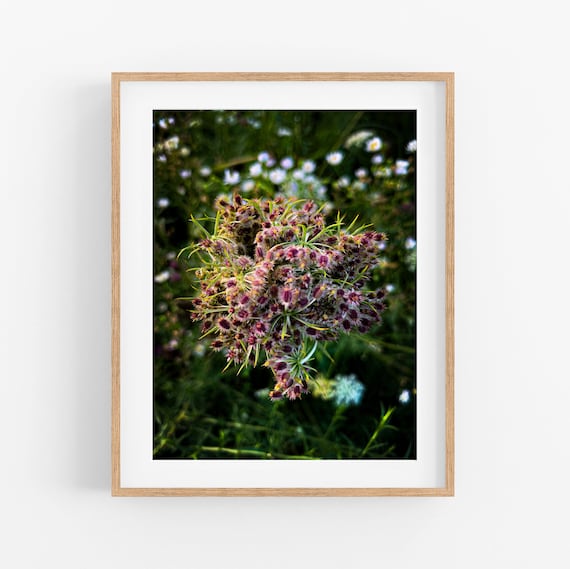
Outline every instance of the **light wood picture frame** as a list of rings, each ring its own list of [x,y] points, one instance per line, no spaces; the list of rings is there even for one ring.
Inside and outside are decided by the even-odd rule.
[[[454,496],[454,74],[449,72],[323,73],[127,73],[112,73],[112,496],[339,496],[356,497],[393,496]],[[414,460],[259,461],[255,460],[152,460],[153,417],[152,412],[152,347],[149,354],[149,297],[139,291],[140,276],[152,286],[152,275],[148,275],[148,258],[153,256],[147,217],[153,208],[152,179],[152,111],[156,109],[256,109],[261,96],[269,99],[266,108],[337,109],[415,109],[418,114],[418,169],[423,168],[431,192],[416,215],[431,240],[429,250],[439,268],[426,277],[435,306],[420,302],[418,318],[427,310],[417,342],[427,359],[418,359],[417,374],[429,374],[424,392],[418,390],[418,401],[425,396],[418,410],[418,457]],[[242,101],[252,96],[251,106],[244,107]],[[272,88],[283,85],[284,95]],[[292,107],[283,106],[285,100],[293,100]],[[418,274],[419,289],[423,282]]]

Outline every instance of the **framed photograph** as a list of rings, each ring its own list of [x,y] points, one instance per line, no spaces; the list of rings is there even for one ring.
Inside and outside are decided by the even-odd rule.
[[[454,129],[454,77],[452,73],[116,73],[112,75],[112,279],[112,494],[118,496],[450,496],[454,494],[454,220],[453,197]]]

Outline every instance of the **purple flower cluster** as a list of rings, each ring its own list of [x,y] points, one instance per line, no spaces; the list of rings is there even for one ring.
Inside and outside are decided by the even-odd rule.
[[[381,322],[381,314],[385,308],[383,290],[369,291],[363,290],[378,259],[379,243],[387,239],[384,234],[363,229],[352,232],[344,227],[341,220],[327,226],[324,217],[312,201],[300,202],[278,198],[274,200],[245,199],[235,194],[232,204],[223,199],[218,202],[214,233],[200,242],[199,248],[204,265],[195,272],[200,282],[200,294],[194,301],[193,318],[202,322],[202,333],[216,335],[210,347],[227,355],[228,364],[256,365],[263,356],[266,364],[274,372],[276,383],[269,397],[295,399],[308,392],[308,382],[313,371],[309,363],[318,343],[336,340],[341,333],[366,332],[375,324]]]

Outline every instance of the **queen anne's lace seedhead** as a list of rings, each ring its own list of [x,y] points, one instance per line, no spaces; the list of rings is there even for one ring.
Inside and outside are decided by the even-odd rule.
[[[383,290],[366,291],[363,286],[369,281],[372,269],[378,262],[378,247],[387,237],[383,234],[361,228],[352,232],[343,226],[341,220],[327,226],[324,217],[311,201],[244,199],[236,193],[232,203],[223,199],[218,202],[214,233],[199,243],[198,250],[203,253],[203,266],[196,271],[200,284],[200,294],[194,301],[193,318],[202,322],[202,333],[216,336],[211,343],[212,349],[224,352],[229,365],[233,363],[241,366],[256,365],[265,357],[265,364],[274,372],[276,383],[269,396],[274,400],[284,398],[295,399],[307,392],[313,369],[310,362],[319,342],[335,341],[341,333],[366,332],[381,320],[381,314],[385,308]]]

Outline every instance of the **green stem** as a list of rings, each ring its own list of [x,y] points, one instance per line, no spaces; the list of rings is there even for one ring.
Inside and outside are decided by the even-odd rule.
[[[363,458],[370,449],[373,444],[380,433],[386,425],[394,411],[395,411],[395,407],[392,407],[381,417],[377,426],[374,432],[370,438],[368,442],[360,454],[360,458]]]
[[[255,450],[253,449],[235,449],[224,447],[218,447],[202,446],[200,450],[207,452],[219,452],[239,456],[241,455],[246,456],[254,456],[271,459],[272,458],[290,459],[307,460],[316,460],[312,457],[306,456],[288,455]]]

